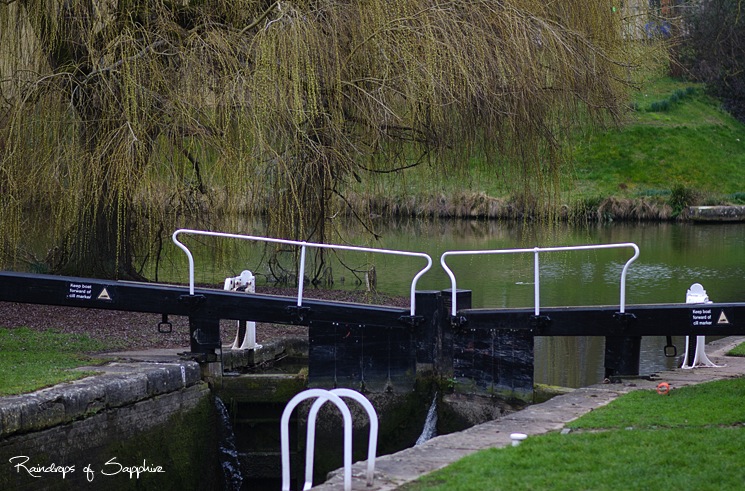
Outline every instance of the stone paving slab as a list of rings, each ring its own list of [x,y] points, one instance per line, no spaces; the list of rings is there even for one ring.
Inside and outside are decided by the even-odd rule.
[[[366,486],[366,461],[353,464],[353,490],[384,491],[392,490],[425,474],[435,471],[479,450],[504,447],[511,444],[510,434],[516,432],[534,435],[561,430],[565,424],[597,408],[604,406],[622,394],[641,389],[655,389],[660,382],[668,382],[672,389],[720,379],[739,377],[745,375],[745,358],[725,356],[726,352],[745,341],[745,337],[730,337],[715,341],[707,345],[707,354],[714,363],[725,366],[715,368],[677,369],[658,373],[655,377],[633,379],[614,384],[600,384],[575,390],[555,397],[543,403],[534,405],[496,420],[487,422],[460,432],[436,437],[418,446],[376,459],[375,480],[372,486]],[[343,490],[343,469],[333,472],[327,482],[312,488],[315,491],[332,491]]]

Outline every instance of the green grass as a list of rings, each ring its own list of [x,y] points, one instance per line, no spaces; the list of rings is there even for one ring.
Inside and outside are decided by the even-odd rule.
[[[59,383],[82,378],[91,374],[91,372],[75,371],[70,369],[101,362],[93,360],[85,354],[104,349],[103,344],[86,336],[78,336],[50,331],[39,332],[26,328],[7,329],[0,328],[0,391],[0,396],[30,392]]]
[[[629,124],[620,129],[592,134],[587,141],[576,144],[574,156],[574,170],[577,193],[581,195],[594,195],[639,196],[646,189],[670,190],[675,184],[693,188],[704,194],[718,195],[724,200],[728,194],[742,193],[745,180],[745,126],[717,108],[717,102],[702,93],[683,99],[666,112],[636,112]]]
[[[723,380],[672,390],[669,396],[661,396],[654,391],[643,390],[632,392],[614,401],[602,410],[594,411],[568,424],[569,428],[589,430],[594,429],[624,429],[629,427],[646,429],[688,427],[704,427],[714,425],[734,425],[745,422],[745,408],[743,404],[745,393],[745,378],[730,380]]]
[[[553,434],[538,438],[530,438],[518,447],[487,450],[466,458],[413,484],[400,488],[408,491],[421,490],[466,491],[509,490],[568,490],[708,490],[741,489],[745,480],[745,468],[740,464],[745,452],[745,431],[741,428],[696,428],[688,430],[667,430],[621,431],[572,435]]]
[[[727,353],[730,356],[745,356],[745,343],[741,343]]]
[[[590,199],[597,201],[607,197],[628,198],[649,197],[666,201],[675,187],[695,190],[699,204],[731,203],[736,204],[745,202],[745,126],[721,109],[719,101],[707,95],[703,85],[663,76],[648,77],[640,91],[633,93],[630,105],[634,107],[621,127],[607,130],[582,132],[570,146],[568,167],[562,174],[564,194],[562,201],[569,204]],[[490,196],[507,199],[514,196],[516,178],[507,171],[487,165],[482,158],[475,157],[466,165],[453,165],[448,168],[421,165],[404,173],[369,176],[353,191],[401,200],[413,195],[442,195],[447,198],[465,193],[484,193]],[[657,107],[661,101],[666,101],[663,108]]]
[[[408,491],[437,490],[609,490],[703,490],[742,489],[745,478],[745,468],[741,464],[745,454],[745,379],[733,379],[676,389],[667,396],[660,396],[654,391],[636,391],[586,415],[569,425],[575,430],[568,434],[553,433],[530,437],[521,446],[486,450],[463,459],[402,488]]]

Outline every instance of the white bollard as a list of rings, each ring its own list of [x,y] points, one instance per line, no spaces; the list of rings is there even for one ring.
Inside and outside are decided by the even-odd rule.
[[[254,321],[239,320],[237,323],[237,334],[231,349],[249,350],[261,348],[261,345],[256,343],[256,329]],[[255,276],[248,270],[244,270],[239,276],[225,279],[224,290],[235,291],[244,288],[246,293],[255,293]],[[245,329],[245,334],[241,340],[241,332]]]
[[[705,335],[696,336],[696,345],[695,352],[689,365],[689,359],[691,355],[689,352],[689,336],[686,336],[685,342],[686,350],[681,368],[686,369],[690,369],[700,367],[720,367],[713,363],[708,357],[705,352]],[[686,299],[686,304],[707,304],[712,303],[702,285],[698,283],[694,283],[687,292]]]
[[[521,433],[514,433],[510,434],[511,441],[511,445],[513,446],[517,446],[523,441],[527,438],[527,434]]]

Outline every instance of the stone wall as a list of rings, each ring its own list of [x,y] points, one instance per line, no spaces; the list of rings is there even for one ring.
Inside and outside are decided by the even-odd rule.
[[[217,449],[217,420],[209,388],[200,378],[198,364],[135,364],[127,363],[127,373],[110,373],[24,395],[0,398],[0,490],[124,489],[195,490],[221,488],[222,478]]]

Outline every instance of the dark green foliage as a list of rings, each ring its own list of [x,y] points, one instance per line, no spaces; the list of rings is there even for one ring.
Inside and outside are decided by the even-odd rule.
[[[683,37],[679,52],[679,61],[695,79],[706,82],[710,91],[724,101],[724,107],[741,121],[745,121],[745,7],[741,0],[686,0],[683,19],[687,35]]]
[[[682,101],[686,98],[696,95],[697,91],[696,87],[687,87],[685,90],[681,89],[677,89],[673,92],[667,98],[652,102],[647,109],[650,112],[667,112],[676,104]],[[638,104],[635,104],[635,108],[638,108]]]
[[[697,193],[692,189],[681,184],[677,184],[671,189],[671,193],[669,199],[669,203],[673,210],[675,216],[679,215],[682,211],[690,206],[696,206],[698,199]]]
[[[738,192],[726,196],[726,199],[731,202],[735,204],[745,204],[745,192]]]
[[[667,99],[659,101],[656,101],[650,104],[650,112],[665,112],[669,110],[671,105],[671,101]]]

